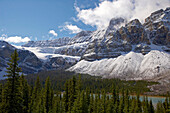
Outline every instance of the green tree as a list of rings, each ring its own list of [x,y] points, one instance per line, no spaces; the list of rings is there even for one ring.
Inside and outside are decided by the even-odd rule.
[[[135,113],[142,113],[141,103],[139,99],[140,97],[138,92],[136,102]]]
[[[0,104],[2,101],[2,88],[3,90],[2,84],[0,84]]]
[[[74,103],[72,111],[72,113],[87,113],[88,111],[87,106],[86,108],[85,95],[83,90],[81,93],[81,95],[80,93]]]
[[[45,106],[44,104],[46,111],[46,113],[49,113],[50,110],[52,110],[53,100],[53,92],[51,88],[49,77],[49,75],[47,79],[46,79],[44,93],[44,102]]]
[[[152,102],[152,100],[150,100],[149,105],[149,113],[154,113],[154,108]]]
[[[126,90],[125,101],[125,106],[123,111],[125,112],[123,113],[129,113],[129,108],[130,106],[129,99],[130,101],[129,92],[130,91]]]
[[[69,88],[68,92],[69,96],[68,101],[68,108],[69,112],[71,112],[73,104],[75,100],[77,95],[76,88],[76,79],[74,75],[73,77],[70,81],[69,79]]]
[[[22,110],[23,108],[21,94],[19,90],[20,86],[19,78],[20,76],[21,68],[18,67],[18,59],[19,61],[17,50],[15,50],[13,54],[12,53],[11,58],[7,64],[8,64],[7,71],[6,70],[7,74],[7,75],[4,76],[7,77],[7,81],[5,85],[5,87],[3,91],[2,100],[2,107],[1,105],[2,110],[0,110],[4,113],[22,113]]]
[[[37,77],[34,88],[33,89],[31,98],[31,102],[29,104],[29,113],[32,113],[33,109],[36,109],[36,107],[38,104],[36,103],[38,103],[41,96],[40,95],[42,89],[40,88],[42,88],[40,82],[39,76],[37,76]]]
[[[34,106],[34,108],[31,113],[47,113],[46,110],[45,103],[44,105],[45,102],[44,97],[43,93],[44,95],[44,90],[43,87],[40,93],[37,98],[39,98],[36,102],[36,104],[38,105]]]
[[[135,113],[136,101],[136,100],[137,99],[133,98],[132,97],[131,104],[129,112],[131,113]]]
[[[149,113],[149,108],[148,97],[145,98],[144,96],[143,107],[143,112],[145,113]]]
[[[23,101],[22,103],[23,105],[23,111],[24,113],[28,113],[29,108],[30,96],[30,91],[29,90],[30,88],[28,84],[26,78],[25,80],[23,73],[20,78],[20,87],[21,97]]]
[[[91,93],[90,100],[89,109],[89,113],[92,113],[94,110],[94,104],[93,106],[94,102],[94,97],[93,93]]]
[[[64,92],[65,91],[63,95],[63,98],[64,110],[66,113],[68,110],[69,95],[68,92],[69,89],[68,86],[69,88],[68,84],[69,86],[68,81],[66,81],[65,86]]]
[[[103,113],[106,113],[106,95],[105,91],[102,92],[101,101],[101,111],[99,112]]]
[[[156,113],[166,113],[165,109],[164,108],[162,103],[160,102],[158,102],[157,105],[156,109]]]

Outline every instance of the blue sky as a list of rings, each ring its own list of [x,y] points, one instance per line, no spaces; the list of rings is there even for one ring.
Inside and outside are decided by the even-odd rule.
[[[77,0],[77,2],[74,0],[0,0],[0,35],[6,34],[8,37],[13,36],[29,37],[32,40],[45,40],[53,38],[57,38],[65,36],[69,36],[71,37],[75,35],[75,33],[71,33],[71,31],[67,30],[62,30],[61,32],[62,26],[63,26],[67,23],[78,26],[80,29],[87,30],[93,30],[96,28],[89,25],[86,25],[79,21],[80,22],[75,22],[74,18],[76,18],[76,13],[77,13],[74,7],[75,3],[78,7],[78,5],[83,8],[93,7],[100,1],[94,0]],[[53,30],[58,34],[57,37],[50,34],[49,33],[50,30]]]
[[[164,9],[170,5],[170,0],[0,0],[0,40],[4,40],[10,42],[8,43],[21,44],[31,40],[35,41],[36,40],[47,40],[59,38],[64,37],[73,37],[79,32],[83,30],[93,30],[106,28],[108,26],[110,19],[120,17],[122,17],[128,21],[136,18],[143,22],[146,17],[150,15],[150,13],[157,10],[162,8]]]

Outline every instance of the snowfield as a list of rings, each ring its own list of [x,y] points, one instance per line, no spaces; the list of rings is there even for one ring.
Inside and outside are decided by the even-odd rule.
[[[66,58],[75,59],[79,61],[80,60],[80,56],[72,56],[66,55],[56,54],[54,53],[56,49],[60,48],[58,47],[24,47],[12,45],[19,49],[26,50],[28,50],[32,52],[40,59],[44,61],[47,61],[49,58],[60,57]]]
[[[88,74],[96,76],[100,76],[110,78],[119,78],[128,80],[129,79],[133,79],[137,80],[144,79],[151,79],[160,75],[166,72],[170,71],[170,54],[164,52],[156,51],[158,50],[153,50],[148,53],[149,54],[143,55],[140,53],[131,52],[125,55],[122,55],[116,58],[105,59],[93,61],[92,62],[88,61],[82,60],[75,65],[68,69],[68,71],[73,71],[77,73],[81,73]]]

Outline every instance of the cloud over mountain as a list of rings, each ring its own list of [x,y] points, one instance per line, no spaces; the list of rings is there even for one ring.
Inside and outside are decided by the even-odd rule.
[[[50,30],[49,33],[49,34],[53,34],[52,35],[57,37],[58,35],[54,30]]]
[[[66,21],[64,26],[60,26],[58,27],[62,29],[59,31],[61,31],[65,30],[70,32],[70,34],[80,33],[79,32],[83,30],[76,25],[73,25],[67,22]]]
[[[109,21],[113,18],[122,17],[128,20],[129,21],[135,18],[139,19],[142,22],[144,22],[144,20],[148,15],[149,17],[150,13],[162,8],[164,8],[170,6],[170,0],[115,0],[111,1],[103,1],[100,3],[95,8],[83,9],[80,8],[75,5],[75,8],[78,13],[77,14],[77,18],[87,25],[95,26],[98,28],[108,27]]]
[[[1,38],[0,36],[0,40],[2,40],[6,41],[10,43],[23,43],[27,42],[31,40],[29,37],[25,37],[23,38],[20,36],[15,36],[7,37],[6,35],[4,36],[3,34]]]

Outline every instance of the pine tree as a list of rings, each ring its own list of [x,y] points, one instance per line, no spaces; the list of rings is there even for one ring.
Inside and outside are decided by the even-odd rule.
[[[92,113],[94,110],[94,97],[93,93],[91,93],[90,100],[89,109],[89,113]]]
[[[115,98],[117,98],[116,95],[116,89],[114,85],[112,87],[113,91],[112,94],[112,98],[113,104],[115,104],[117,99]]]
[[[125,112],[123,113],[129,113],[129,109],[130,105],[129,100],[130,99],[129,95],[129,91],[127,89],[126,91],[125,102],[125,106],[123,111]]]
[[[39,98],[36,102],[36,104],[38,105],[34,106],[34,108],[31,113],[47,113],[46,110],[45,103],[44,105],[45,102],[44,97],[43,93],[44,95],[44,90],[43,87],[40,93],[37,98]]]
[[[62,105],[60,98],[61,97],[55,97],[55,101],[53,109],[53,113],[61,113]]]
[[[150,100],[149,107],[149,113],[154,113],[154,108],[152,102],[152,100]]]
[[[23,73],[20,78],[20,85],[21,97],[23,101],[22,104],[23,102],[23,111],[24,113],[28,113],[29,107],[30,98],[30,94],[29,90],[30,88],[28,84],[26,78],[25,80]]]
[[[64,111],[67,112],[68,112],[68,106],[69,98],[68,89],[69,91],[68,86],[69,88],[68,84],[69,86],[68,81],[66,81],[65,86],[64,92],[65,91],[63,96],[63,100],[64,104],[63,102],[64,106]]]
[[[69,93],[68,98],[69,96],[68,101],[68,108],[69,112],[71,112],[73,104],[76,98],[77,93],[76,92],[76,79],[74,75],[73,77],[69,82],[69,86],[68,95]]]
[[[156,109],[157,107],[156,112],[157,113],[166,113],[165,109],[164,108],[162,103],[160,102],[158,102],[157,105]]]
[[[80,91],[81,91],[82,86],[81,75],[79,75],[79,78],[77,82],[77,90]]]
[[[72,113],[87,113],[88,112],[86,108],[87,108],[85,102],[85,98],[84,91],[82,91],[81,94],[80,93],[74,103],[72,111]]]
[[[168,100],[168,96],[166,96],[165,101],[163,104],[165,109],[166,110],[167,110],[169,105]]]
[[[49,75],[47,79],[46,79],[44,93],[44,102],[45,106],[44,104],[46,111],[46,113],[49,113],[50,110],[52,110],[53,100],[53,91],[52,91],[49,79]]]
[[[2,91],[3,87],[2,89],[2,84],[0,84],[0,105],[2,101]]]
[[[124,97],[125,99],[124,94],[124,87],[122,90],[122,97],[120,98],[119,109],[119,113],[122,113],[124,108]]]
[[[137,97],[136,105],[135,109],[135,113],[142,113],[141,103],[139,99],[140,97],[138,92]]]
[[[90,104],[90,92],[89,88],[86,88],[85,97],[85,103],[87,108],[85,109],[88,109],[88,105]]]
[[[123,97],[121,97],[119,105],[119,113],[123,113],[124,106],[123,103],[124,105],[123,101]]]
[[[143,112],[146,113],[150,113],[149,108],[148,97],[146,95],[146,99],[144,96],[143,107]]]
[[[103,113],[106,113],[106,95],[105,91],[103,91],[101,99],[101,111],[99,112]]]
[[[39,101],[41,96],[40,95],[41,89],[42,91],[39,77],[38,75],[37,77],[34,88],[33,89],[31,98],[31,102],[29,104],[29,113],[32,113],[33,110],[36,109],[37,104]]]
[[[130,108],[129,113],[135,113],[136,101],[136,100],[137,99],[133,98],[132,97],[131,104]]]
[[[94,95],[95,97],[93,105],[93,113],[97,113],[97,111],[98,105],[97,107],[98,103],[98,98],[97,94]]]
[[[21,72],[21,68],[18,67],[18,60],[19,60],[17,51],[16,49],[12,55],[11,54],[11,58],[10,61],[6,64],[8,64],[7,71],[6,70],[7,74],[8,75],[4,75],[7,77],[7,83],[5,85],[5,89],[4,87],[2,98],[3,96],[2,101],[2,108],[1,106],[2,110],[1,111],[5,113],[22,113],[23,105],[21,104],[22,102],[21,94],[19,90],[20,86],[19,79],[20,75],[18,74]]]

